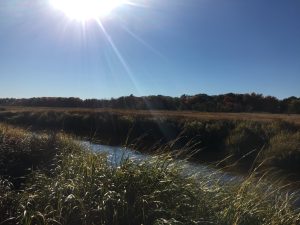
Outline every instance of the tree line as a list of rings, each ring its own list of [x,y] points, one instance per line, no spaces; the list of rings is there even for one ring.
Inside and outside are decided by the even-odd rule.
[[[300,98],[294,97],[294,96],[280,100],[273,96],[265,96],[261,94],[254,93],[248,94],[242,94],[226,93],[228,94],[214,95],[201,94],[193,95],[183,95],[179,97],[173,97],[160,95],[156,95],[137,97],[133,95],[116,98],[106,99],[83,99],[71,97],[70,98],[56,97],[48,97],[26,98],[19,99],[13,98],[4,98],[0,99],[0,106],[22,106],[45,107],[73,107],[96,108],[130,109],[146,110],[148,109],[159,110],[189,110],[205,112],[257,112],[280,113],[300,113]]]

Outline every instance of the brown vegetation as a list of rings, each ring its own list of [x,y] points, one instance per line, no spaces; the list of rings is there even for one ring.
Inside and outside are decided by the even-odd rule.
[[[69,108],[59,107],[55,108],[51,107],[26,107],[12,106],[2,107],[2,112],[47,112],[51,111],[58,112],[81,113],[87,112],[90,113],[96,113],[101,112],[121,115],[124,116],[141,116],[159,118],[177,118],[181,119],[214,120],[245,120],[263,122],[281,121],[285,122],[294,123],[300,125],[300,114],[282,114],[260,113],[234,113],[212,112],[183,111],[154,110],[141,110],[119,109],[111,109],[103,108],[99,109],[81,108]]]
[[[106,155],[90,151],[63,134],[54,135],[45,133],[40,134],[0,124],[0,225],[53,225],[57,224],[70,225],[102,224],[107,225],[162,225],[181,224],[194,225],[199,224],[208,225],[212,224],[219,225],[235,224],[240,225],[298,225],[300,221],[300,215],[299,210],[295,209],[296,192],[288,194],[275,183],[270,184],[251,175],[242,182],[225,183],[211,175],[193,176],[183,176],[184,164],[176,161],[166,154],[151,157],[145,161],[137,163],[133,160],[124,158],[118,167],[113,167],[108,163]],[[20,175],[24,184],[17,187],[15,180],[20,180]]]

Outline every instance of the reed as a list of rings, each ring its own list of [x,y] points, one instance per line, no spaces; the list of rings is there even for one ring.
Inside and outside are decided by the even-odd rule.
[[[173,224],[209,224],[226,225],[230,224],[249,225],[263,224],[268,225],[282,224],[296,225],[300,223],[300,212],[294,208],[295,193],[286,194],[283,188],[274,183],[268,183],[263,179],[258,179],[253,173],[241,182],[231,182],[225,183],[211,175],[203,176],[196,174],[184,175],[184,161],[177,162],[167,153],[152,156],[147,160],[138,162],[125,158],[117,167],[112,167],[105,154],[96,153],[82,146],[64,134],[49,135],[45,134],[35,134],[21,129],[5,126],[2,130],[2,137],[10,137],[15,141],[5,141],[13,155],[22,150],[15,143],[26,143],[22,146],[31,146],[28,151],[34,146],[51,149],[56,153],[46,159],[50,167],[32,167],[31,172],[25,175],[26,179],[24,185],[17,190],[9,180],[13,177],[1,178],[0,187],[0,224],[73,224],[107,224],[123,225],[154,224],[158,225]],[[29,145],[30,141],[35,136],[34,145]],[[49,139],[53,143],[52,147],[48,145]],[[10,161],[6,164],[14,163]]]

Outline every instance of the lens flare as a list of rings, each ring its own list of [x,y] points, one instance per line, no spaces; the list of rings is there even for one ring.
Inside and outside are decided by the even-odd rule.
[[[57,9],[62,11],[63,12],[71,19],[82,21],[92,20],[93,19],[95,20],[99,18],[104,17],[110,14],[112,10],[113,10],[117,7],[122,5],[123,4],[123,0],[50,0],[50,3]]]

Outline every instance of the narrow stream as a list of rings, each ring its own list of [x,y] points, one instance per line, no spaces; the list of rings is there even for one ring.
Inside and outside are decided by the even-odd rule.
[[[83,145],[96,152],[107,153],[108,161],[112,166],[118,166],[123,160],[128,158],[135,161],[143,161],[149,159],[154,156],[126,148],[110,146],[97,144],[85,141],[80,141]],[[244,178],[240,175],[236,175],[232,173],[221,171],[208,165],[190,162],[185,161],[181,160],[177,160],[184,168],[184,175],[188,176],[193,175],[200,178],[200,176],[205,177],[209,176],[211,178],[216,179],[220,182],[241,182]]]
[[[183,167],[183,175],[188,176],[193,175],[197,179],[201,179],[201,177],[206,177],[213,181],[217,181],[221,184],[240,183],[244,181],[245,177],[241,175],[233,174],[235,173],[226,172],[217,169],[209,165],[184,161],[182,160],[177,160]],[[79,142],[86,147],[87,147],[93,151],[107,154],[107,158],[109,163],[113,166],[118,166],[123,160],[128,158],[136,162],[148,160],[153,156],[133,150],[127,148],[111,146],[96,144],[90,142],[84,141]],[[300,197],[295,203],[295,207],[300,209]],[[290,190],[288,191],[284,191],[284,194],[292,194],[296,190]],[[272,185],[270,186],[266,184],[266,191],[273,189]]]

